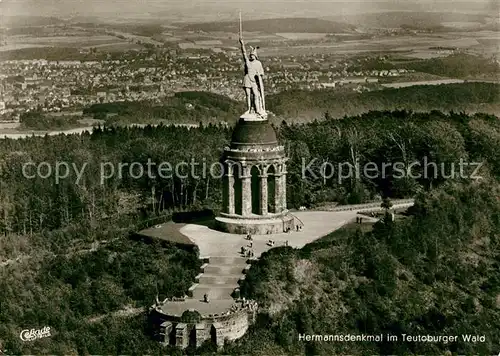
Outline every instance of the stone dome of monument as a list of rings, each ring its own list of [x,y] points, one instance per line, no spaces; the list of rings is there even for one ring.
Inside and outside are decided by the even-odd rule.
[[[240,119],[233,132],[232,136],[231,145],[232,147],[236,146],[263,145],[277,145],[277,139],[275,131],[268,120],[258,120],[252,121]]]

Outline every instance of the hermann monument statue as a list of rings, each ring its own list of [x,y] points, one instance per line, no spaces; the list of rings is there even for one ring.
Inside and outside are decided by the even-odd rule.
[[[267,119],[265,103],[263,79],[264,71],[257,54],[257,48],[251,47],[251,53],[247,54],[242,36],[241,15],[239,36],[245,67],[245,75],[243,79],[243,87],[246,93],[247,111],[241,115],[232,135],[230,146],[226,147],[222,159],[224,171],[223,210],[216,219],[217,225],[220,230],[237,234],[273,234],[286,232],[294,229],[294,217],[287,211],[286,166],[287,159],[284,147],[278,143],[277,137],[274,129]]]
[[[250,46],[250,54],[248,55],[246,50],[242,32],[241,12],[240,15],[240,23],[239,40],[245,68],[243,82],[242,84],[246,94],[247,110],[244,115],[249,118],[260,118],[264,119],[267,115],[265,107],[264,84],[263,85],[264,74],[264,70],[261,62],[259,61],[257,51],[259,47],[255,47]]]

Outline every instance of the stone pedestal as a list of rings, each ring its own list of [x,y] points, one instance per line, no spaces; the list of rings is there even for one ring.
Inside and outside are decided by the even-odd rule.
[[[270,234],[285,232],[289,227],[293,227],[293,218],[288,218],[286,208],[286,157],[284,147],[278,144],[274,130],[268,121],[254,114],[248,114],[241,119],[234,130],[230,146],[225,148],[223,160],[226,170],[225,174],[224,205],[223,213],[216,220],[219,230],[240,234]],[[275,206],[270,212],[268,207],[270,203]],[[268,182],[272,182],[274,189],[268,187]],[[272,193],[271,202],[268,196]]]
[[[265,112],[265,111],[259,114],[254,112],[249,113],[251,112],[243,113],[241,116],[240,114],[240,119],[242,119],[248,121],[263,121],[267,120],[268,114],[269,113]]]
[[[290,229],[293,231],[294,225],[294,220],[293,216],[285,214],[269,214],[265,217],[261,217],[257,215],[248,218],[244,218],[240,216],[230,216],[227,214],[220,214],[222,215],[216,218],[216,226],[218,230],[229,233],[245,235],[248,234],[257,235],[278,234],[283,233]]]

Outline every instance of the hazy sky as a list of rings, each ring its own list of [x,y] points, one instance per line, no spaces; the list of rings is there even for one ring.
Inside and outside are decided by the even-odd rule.
[[[127,17],[141,18],[154,17],[161,17],[166,19],[191,20],[189,19],[203,20],[224,19],[233,18],[240,8],[247,18],[271,17],[280,16],[331,16],[394,10],[426,11],[473,12],[498,9],[498,0],[475,0],[465,1],[443,0],[387,0],[383,1],[371,0],[282,0],[276,1],[266,0],[123,0],[0,0],[0,13],[7,15],[97,16],[114,18]]]

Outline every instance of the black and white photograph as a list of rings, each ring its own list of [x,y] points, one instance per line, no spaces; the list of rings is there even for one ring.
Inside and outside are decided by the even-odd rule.
[[[253,355],[257,356],[340,355],[500,355],[500,1],[491,0],[0,0],[0,355]]]

